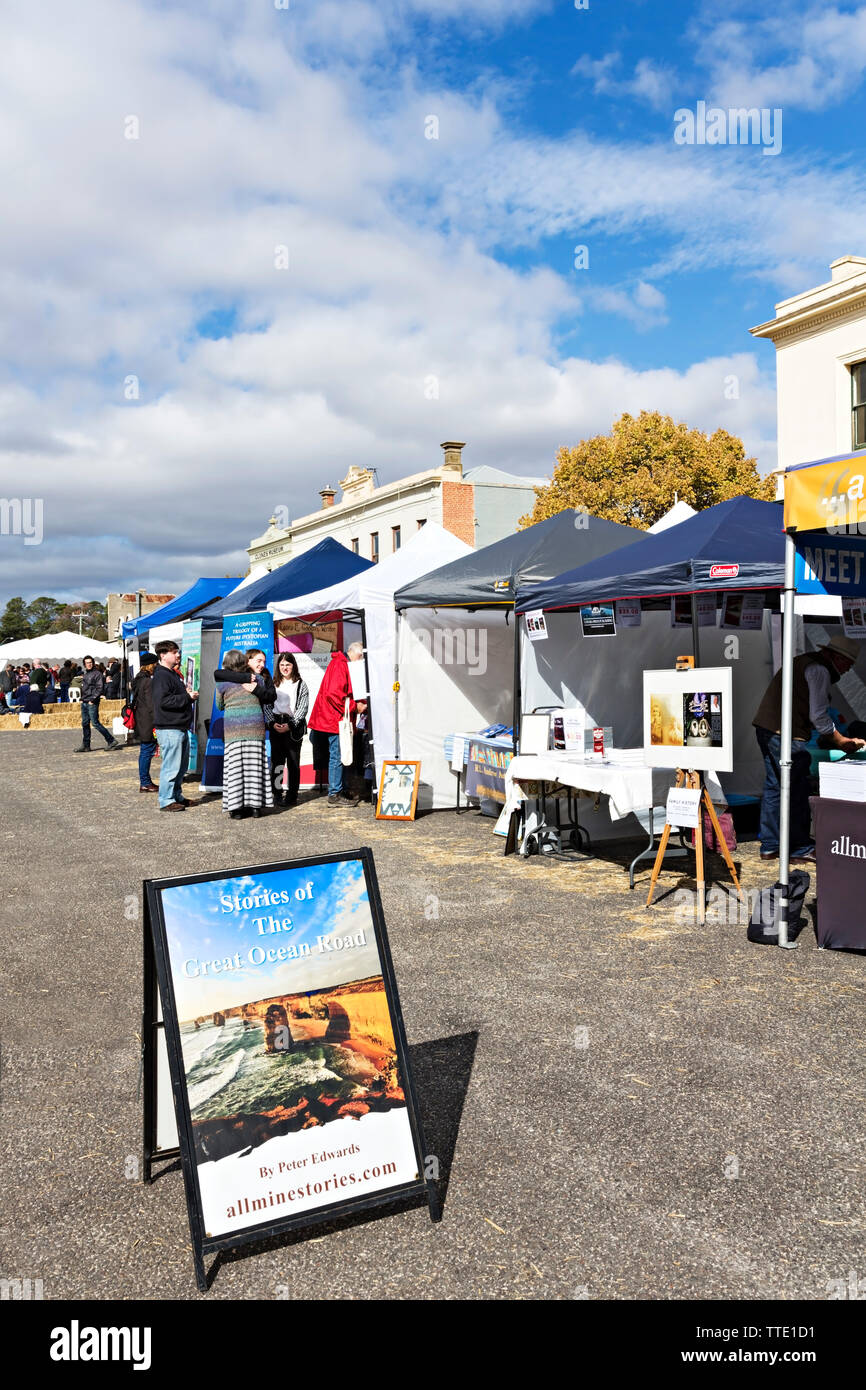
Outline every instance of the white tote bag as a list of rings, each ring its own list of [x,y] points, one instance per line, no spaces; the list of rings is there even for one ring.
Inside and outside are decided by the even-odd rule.
[[[344,766],[351,766],[354,760],[353,729],[350,713],[350,701],[346,699],[344,709],[344,716],[339,722],[338,728],[341,757],[341,761]]]

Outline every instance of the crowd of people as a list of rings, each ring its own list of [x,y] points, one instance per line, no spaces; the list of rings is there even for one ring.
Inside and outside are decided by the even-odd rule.
[[[215,705],[223,720],[223,809],[231,819],[258,817],[275,806],[295,806],[299,795],[301,743],[309,729],[318,789],[328,793],[327,806],[356,805],[371,799],[374,767],[367,701],[353,699],[348,662],[363,659],[363,645],[354,642],[346,652],[334,651],[311,709],[309,690],[292,652],[279,653],[274,676],[268,668],[266,652],[256,648],[226,651],[221,667],[215,671]],[[140,656],[140,668],[130,691],[129,710],[139,747],[139,793],[157,794],[159,811],[178,813],[192,804],[181,792],[188,766],[190,732],[193,728],[197,692],[189,691],[179,671],[181,651],[175,642],[167,640]],[[151,765],[159,748],[160,771],[158,784],[151,779]]]
[[[108,699],[122,698],[123,667],[117,658],[105,663],[95,663],[92,658],[85,658],[84,666],[68,660],[54,665],[44,663],[37,657],[31,662],[25,661],[17,665],[8,660],[0,671],[0,715],[14,713],[42,714],[46,704],[70,702],[69,690],[73,688],[81,689],[87,675],[87,662],[100,673],[102,680],[100,695]]]

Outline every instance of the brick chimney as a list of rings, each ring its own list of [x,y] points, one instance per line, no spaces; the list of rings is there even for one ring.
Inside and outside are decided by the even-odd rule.
[[[465,446],[465,442],[447,441],[441,444],[444,454],[442,467],[450,470],[462,476],[462,450]]]
[[[322,508],[325,509],[333,507],[335,503],[336,489],[330,486],[328,486],[320,490],[319,494],[322,499]]]

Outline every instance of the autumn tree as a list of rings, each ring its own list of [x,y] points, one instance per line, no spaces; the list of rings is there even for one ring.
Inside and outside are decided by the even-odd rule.
[[[586,439],[572,449],[564,445],[558,450],[551,484],[535,489],[536,501],[532,512],[519,520],[522,528],[569,508],[646,530],[672,507],[678,498],[698,511],[740,494],[770,500],[775,496],[775,479],[758,475],[755,458],[746,456],[742,440],[720,428],[710,435],[655,412],[642,411],[637,418],[625,413],[615,422],[610,433]]]

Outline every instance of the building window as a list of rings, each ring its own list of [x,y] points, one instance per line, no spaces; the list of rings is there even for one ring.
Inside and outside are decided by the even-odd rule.
[[[392,526],[392,551],[396,552],[400,549],[401,543],[401,526]]]
[[[352,552],[355,554],[359,554],[359,538],[353,538],[350,543]]]
[[[417,529],[419,530],[423,528],[426,524],[426,518],[422,518],[417,520]]]
[[[852,386],[852,448],[866,448],[866,361],[855,364],[851,366]]]
[[[379,559],[379,533],[371,533],[371,558],[374,563],[377,563]]]

